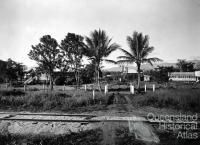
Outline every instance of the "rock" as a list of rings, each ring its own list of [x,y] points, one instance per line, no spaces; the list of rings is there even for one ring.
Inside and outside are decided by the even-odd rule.
[[[5,121],[1,121],[0,124],[0,134],[3,135],[7,135],[9,133],[8,128],[11,124],[10,122]]]

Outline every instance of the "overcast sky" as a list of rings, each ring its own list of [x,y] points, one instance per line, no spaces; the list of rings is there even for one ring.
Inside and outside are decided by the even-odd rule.
[[[132,34],[134,30],[150,36],[150,45],[155,47],[155,50],[151,56],[155,56],[160,58],[167,62],[175,62],[179,58],[184,58],[189,59],[200,58],[200,0],[0,0],[0,59],[5,60],[11,58],[16,61],[21,62],[29,66],[33,66],[34,62],[30,60],[27,55],[31,49],[31,45],[35,45],[39,43],[39,39],[44,35],[49,34],[56,38],[59,43],[69,31],[75,33],[85,36],[95,29],[102,29],[106,31],[109,36],[113,38],[112,42],[116,42],[123,48],[127,50],[126,36]],[[116,59],[117,56],[121,55],[119,51],[117,51],[110,55],[109,59]]]

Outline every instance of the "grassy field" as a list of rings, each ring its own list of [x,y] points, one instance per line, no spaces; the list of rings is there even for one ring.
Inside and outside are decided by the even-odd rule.
[[[119,93],[118,98],[118,104],[123,103],[121,104],[127,103],[131,104],[137,107],[149,106],[157,108],[168,108],[178,110],[188,111],[193,112],[199,112],[200,108],[200,88],[199,84],[165,84],[156,85],[157,87],[155,92],[152,92],[151,88],[149,88],[153,85],[149,83],[148,85],[147,93],[141,94],[137,94],[131,95],[129,91],[130,90],[129,85],[117,84],[113,85],[109,85],[109,93],[105,95],[103,92],[101,93],[97,91],[95,93],[95,98],[93,98],[92,91],[84,91],[83,86],[81,90],[76,91],[73,87],[66,87],[64,92],[63,90],[63,86],[55,86],[55,91],[46,91],[42,90],[42,86],[29,86],[26,92],[24,92],[23,88],[8,89],[2,88],[0,90],[0,110],[6,110],[8,109],[13,110],[23,110],[36,112],[39,111],[62,111],[67,112],[71,111],[76,112],[80,112],[100,110],[107,110],[108,102],[111,98],[109,96],[114,92],[115,96]],[[123,90],[121,93],[119,90],[119,88]],[[128,91],[122,89],[128,89]]]
[[[71,91],[52,91],[54,92],[48,91],[27,91],[25,92],[21,90],[1,90],[0,93],[0,105],[1,109],[21,110],[32,111],[52,111],[50,110],[59,111],[71,111],[73,110],[79,112],[83,111],[87,111],[98,109],[102,109],[99,107],[94,107],[97,105],[101,105],[106,104],[107,95],[102,95],[101,93],[97,92],[96,91],[95,96],[94,100],[93,97],[92,92],[78,91],[77,92]]]
[[[171,109],[179,111],[180,110],[184,112],[195,112],[199,113],[200,107],[200,88],[199,84],[172,84],[163,84],[157,85],[156,91],[152,92],[151,88],[152,84],[148,84],[149,87],[146,93],[142,94],[136,94],[132,95],[129,91],[124,90],[118,94],[119,88],[126,87],[128,90],[128,85],[122,85],[117,84],[112,86],[113,92],[110,92],[106,95],[96,91],[95,95],[95,99],[93,99],[92,91],[84,91],[84,89],[76,91],[72,88],[68,88],[64,92],[62,86],[56,86],[54,92],[42,90],[42,86],[30,86],[25,93],[23,88],[12,88],[8,89],[2,88],[0,90],[0,109],[6,111],[30,111],[34,112],[45,111],[69,112],[76,113],[84,112],[103,111],[110,111],[114,110],[114,112],[123,110],[123,107],[119,109],[117,106],[121,104],[125,105],[124,109],[128,111],[127,107],[130,105],[136,108],[154,107],[156,109],[164,108],[165,109]],[[31,136],[29,135],[25,136],[6,134],[8,135],[0,135],[0,141],[2,145],[6,145],[10,144],[17,145],[25,144],[34,145],[52,145],[56,144],[60,145],[64,144],[71,145],[100,145],[111,139],[111,137],[107,135],[108,140],[105,140],[105,135],[101,128],[96,130],[84,131],[77,133],[73,133],[66,135],[55,136],[51,137],[45,136]],[[134,134],[129,132],[129,129],[126,127],[117,127],[114,132],[114,136],[112,136],[112,140],[115,145],[136,145],[145,145],[143,141],[136,140]],[[177,140],[175,134],[171,132],[159,132],[158,130],[157,134],[161,140],[160,145],[164,144],[169,145],[176,143],[176,145],[180,145],[197,144],[200,140]],[[108,105],[109,100],[114,91],[115,96],[118,96],[116,105],[112,104]]]
[[[135,106],[150,106],[158,108],[168,108],[180,110],[195,112],[199,112],[200,110],[200,89],[184,88],[179,88],[175,89],[160,89],[154,92],[146,92],[148,93],[141,95],[137,95],[129,98],[133,98],[132,101]]]

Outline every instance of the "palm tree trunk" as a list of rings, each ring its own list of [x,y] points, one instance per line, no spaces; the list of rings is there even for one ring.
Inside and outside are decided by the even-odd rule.
[[[98,81],[97,74],[97,63],[95,63],[94,70],[95,68],[94,73],[94,81],[93,88],[95,91],[97,84],[97,79]]]
[[[95,63],[95,85],[96,83],[95,88],[98,88],[101,93],[101,89],[99,79],[99,64],[97,63]]]
[[[78,74],[76,70],[75,69],[75,74],[76,86],[76,91],[78,88]]]
[[[140,64],[137,64],[137,69],[138,75],[137,88],[139,91],[140,87]]]
[[[99,91],[101,92],[100,81],[99,73],[99,69],[98,67],[97,74],[98,77],[97,80],[98,78],[97,82]]]

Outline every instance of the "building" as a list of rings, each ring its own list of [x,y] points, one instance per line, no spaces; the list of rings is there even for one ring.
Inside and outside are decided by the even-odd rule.
[[[150,77],[151,76],[147,75],[142,76],[144,77],[144,81],[150,81]]]
[[[194,72],[174,72],[168,73],[169,81],[180,81],[195,82],[199,82],[200,78],[200,71],[196,71]]]

